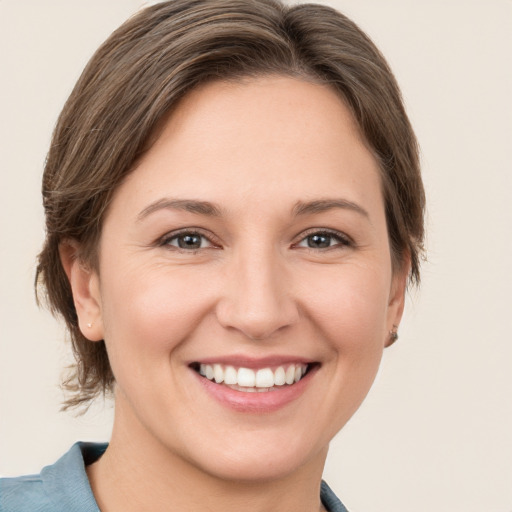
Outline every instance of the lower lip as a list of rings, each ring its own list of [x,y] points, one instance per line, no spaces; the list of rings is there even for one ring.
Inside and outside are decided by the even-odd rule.
[[[232,389],[228,386],[211,381],[192,370],[199,382],[207,392],[215,399],[223,405],[239,412],[263,414],[277,411],[300,397],[305,391],[312,379],[318,368],[315,366],[299,381],[291,385],[280,386],[273,390],[265,392],[245,392]]]

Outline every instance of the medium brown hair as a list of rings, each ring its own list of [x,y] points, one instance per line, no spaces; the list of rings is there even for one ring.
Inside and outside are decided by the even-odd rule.
[[[402,103],[400,92],[393,75],[384,58],[367,36],[345,16],[326,6],[306,4],[287,7],[277,0],[172,0],[142,10],[117,29],[91,58],[66,103],[56,125],[44,172],[42,192],[46,217],[46,239],[39,257],[36,282],[44,288],[50,309],[63,317],[68,327],[76,360],[75,372],[63,383],[73,394],[65,406],[85,404],[100,393],[112,390],[114,381],[104,342],[90,342],[80,332],[70,286],[59,257],[59,245],[73,239],[81,248],[80,258],[93,269],[97,267],[96,253],[104,216],[113,193],[151,143],[158,125],[187,93],[202,83],[217,80],[229,80],[266,74],[288,75],[327,84],[336,90],[350,109],[368,146],[380,163],[387,222],[394,270],[409,262],[411,282],[419,283],[419,263],[422,250],[424,195],[420,174],[417,142]]]

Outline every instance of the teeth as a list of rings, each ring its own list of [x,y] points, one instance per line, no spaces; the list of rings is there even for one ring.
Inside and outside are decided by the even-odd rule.
[[[294,383],[295,377],[295,366],[293,365],[291,366],[289,366],[285,374],[285,380],[286,384],[290,385]]]
[[[241,367],[237,369],[232,366],[224,366],[220,364],[208,365],[210,364],[200,364],[199,369],[200,374],[210,380],[214,381],[218,384],[223,383],[235,389],[250,392],[265,392],[276,386],[291,385],[299,381],[303,377],[307,370],[307,364],[292,364],[287,367],[281,366],[274,370],[270,368],[262,368],[257,370]]]
[[[275,382],[274,373],[270,368],[264,368],[266,369],[261,369],[257,371],[256,376],[256,388],[269,388],[274,386],[274,380]]]
[[[236,385],[238,382],[237,376],[237,372],[234,367],[230,366],[227,366],[224,373],[224,383],[227,385]]]
[[[213,369],[214,379],[216,383],[222,383],[224,380],[224,373],[222,367],[218,364],[214,364]]]
[[[285,371],[283,367],[280,367],[275,371],[274,376],[274,381],[275,385],[280,386],[284,385],[286,382],[286,376]]]
[[[245,368],[239,368],[237,376],[237,381],[238,379],[237,385],[244,387],[254,387],[256,378],[255,373],[253,370]]]

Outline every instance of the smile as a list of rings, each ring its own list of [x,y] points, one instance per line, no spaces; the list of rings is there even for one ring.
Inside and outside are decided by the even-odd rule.
[[[308,372],[310,365],[301,363],[281,365],[275,368],[267,367],[256,369],[219,364],[208,364],[196,363],[191,367],[202,376],[211,381],[225,386],[237,391],[248,392],[265,392],[272,391],[293,385],[301,380]]]

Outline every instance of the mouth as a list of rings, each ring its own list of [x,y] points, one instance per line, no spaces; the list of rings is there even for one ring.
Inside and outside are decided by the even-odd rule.
[[[276,391],[293,386],[300,381],[318,365],[318,363],[290,363],[281,365],[274,367],[270,366],[259,368],[238,367],[231,365],[226,365],[218,363],[210,364],[198,362],[194,362],[189,366],[202,377],[214,383],[233,390],[246,393],[260,393]]]

